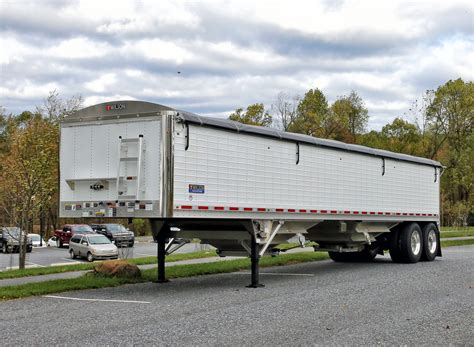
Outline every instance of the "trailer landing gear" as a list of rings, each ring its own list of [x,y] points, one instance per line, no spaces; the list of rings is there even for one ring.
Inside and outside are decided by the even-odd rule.
[[[158,274],[157,283],[166,283],[170,281],[166,279],[165,268],[166,245],[166,241],[165,237],[164,237],[166,233],[162,231],[158,236],[157,249],[158,270]]]
[[[260,255],[259,253],[255,235],[251,235],[251,255],[250,253],[251,261],[251,284],[245,287],[250,288],[255,288],[264,287],[264,284],[259,283],[259,265]]]

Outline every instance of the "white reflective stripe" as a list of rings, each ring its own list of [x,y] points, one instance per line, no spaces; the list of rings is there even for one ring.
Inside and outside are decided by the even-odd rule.
[[[60,296],[48,295],[43,296],[46,298],[51,298],[68,300],[79,301],[102,302],[108,302],[129,303],[149,304],[152,302],[143,301],[123,300],[103,299],[94,299],[80,298],[68,297]]]

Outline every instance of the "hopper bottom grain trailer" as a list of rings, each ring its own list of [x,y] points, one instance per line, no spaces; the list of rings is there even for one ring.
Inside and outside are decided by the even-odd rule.
[[[151,221],[154,237],[158,244],[158,282],[166,282],[164,263],[174,237],[197,238],[216,247],[219,256],[234,255],[250,256],[252,265],[251,286],[258,287],[258,259],[275,246],[301,233],[306,239],[317,243],[315,250],[326,250],[335,262],[369,261],[388,249],[394,262],[414,263],[421,259],[430,261],[441,254],[439,235],[439,186],[442,167],[440,163],[432,160],[261,127],[245,125],[233,121],[203,117],[157,104],[137,101],[118,101],[89,106],[66,117],[61,124],[60,157],[60,216],[70,218],[145,218]]]

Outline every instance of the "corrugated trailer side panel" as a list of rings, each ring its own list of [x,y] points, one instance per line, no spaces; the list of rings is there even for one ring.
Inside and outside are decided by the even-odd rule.
[[[186,132],[182,124],[177,124],[175,133],[174,164],[174,204],[176,216],[196,215],[190,211],[221,211],[223,217],[232,217],[232,212],[245,212],[262,213],[262,218],[269,213],[295,213],[295,219],[299,213],[347,214],[405,216],[435,216],[439,214],[438,198],[439,194],[439,171],[435,176],[435,167],[385,158],[385,173],[383,168],[384,160],[378,157],[306,144],[297,144],[293,142],[189,124],[189,147],[186,151]],[[205,189],[203,193],[189,188],[191,184]]]

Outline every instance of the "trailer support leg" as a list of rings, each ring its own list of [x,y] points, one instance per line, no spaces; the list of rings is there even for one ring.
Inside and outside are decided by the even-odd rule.
[[[157,282],[160,283],[165,283],[169,281],[166,278],[165,267],[166,245],[166,234],[168,234],[165,230],[161,230],[161,231],[158,236],[157,249],[158,271],[158,275]]]
[[[251,284],[246,287],[251,288],[255,288],[264,287],[264,285],[259,283],[259,263],[260,257],[258,249],[258,247],[255,236],[251,234]]]

